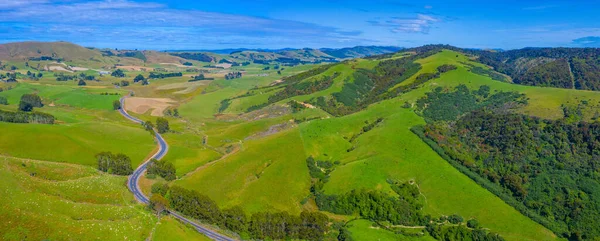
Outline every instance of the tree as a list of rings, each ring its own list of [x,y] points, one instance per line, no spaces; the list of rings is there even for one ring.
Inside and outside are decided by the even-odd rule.
[[[231,208],[223,210],[224,224],[226,228],[232,231],[239,233],[243,232],[247,230],[247,217],[242,208],[238,206],[236,206]]]
[[[474,228],[475,229],[480,227],[478,221],[475,219],[471,219],[467,221],[467,227],[472,228]]]
[[[8,101],[6,97],[0,96],[0,105],[8,105]]]
[[[43,107],[43,105],[40,97],[36,94],[25,94],[21,96],[21,99],[19,105],[19,110],[28,112],[33,110],[34,107]]]
[[[457,224],[462,222],[464,221],[463,217],[457,214],[453,214],[453,215],[448,216],[448,221],[453,224]]]
[[[145,85],[149,85],[149,81],[146,79],[142,80],[142,83],[140,84]]]
[[[178,109],[175,108],[173,111],[173,116],[175,117],[179,117],[180,116],[179,113]]]
[[[39,78],[43,77],[43,75],[40,71],[37,75],[37,78]]]
[[[164,118],[160,117],[156,119],[156,127],[159,133],[165,133],[169,131],[170,130],[168,120]]]
[[[164,183],[154,183],[151,188],[151,193],[154,194],[156,193],[161,195],[164,196],[166,195],[169,190],[169,188],[168,184]]]
[[[127,156],[123,154],[113,154],[110,152],[102,152],[98,154],[97,153],[96,157],[99,170],[105,172],[112,174],[125,176],[133,173],[133,169],[131,163],[131,159]]]
[[[157,175],[163,178],[168,181],[171,181],[176,179],[176,170],[173,164],[164,160],[160,160],[152,159],[147,170],[148,174],[152,174]]]
[[[150,198],[149,206],[156,212],[157,216],[159,216],[169,208],[169,204],[168,200],[164,198],[161,194],[155,193]]]
[[[133,82],[134,80],[134,83],[138,83],[137,82],[145,80],[145,77],[143,75],[139,74],[134,78]]]
[[[124,87],[129,86],[129,81],[123,80],[120,82],[120,86]]]
[[[86,83],[83,79],[79,79],[78,86],[85,86],[86,84]]]
[[[122,78],[126,76],[122,69],[118,69],[114,71],[111,74],[111,76],[115,77]]]
[[[154,124],[152,122],[148,121],[147,121],[143,123],[144,129],[148,131],[152,131],[154,128]]]
[[[112,161],[112,153],[108,152],[102,152],[96,155],[98,170],[105,172],[108,172],[109,169]]]
[[[114,100],[113,103],[113,108],[114,110],[118,110],[121,109],[121,102],[118,100]]]

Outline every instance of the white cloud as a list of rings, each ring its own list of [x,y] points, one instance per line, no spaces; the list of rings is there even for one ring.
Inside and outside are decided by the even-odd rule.
[[[23,39],[36,38],[40,40],[62,40],[83,43],[101,41],[105,43],[116,43],[120,41],[137,42],[139,47],[151,41],[154,46],[178,44],[188,44],[194,46],[223,44],[225,38],[228,44],[239,46],[257,44],[266,44],[295,46],[302,44],[308,47],[337,42],[341,39],[357,44],[368,44],[376,41],[360,38],[361,31],[350,31],[322,25],[302,22],[193,10],[174,9],[164,5],[149,2],[141,3],[125,0],[112,0],[85,2],[74,0],[55,2],[38,0],[22,1],[17,5],[14,1],[0,0],[0,3],[13,3],[11,10],[3,10],[0,6],[0,23],[6,31],[0,31],[0,39]],[[37,4],[24,4],[33,2]]]
[[[424,14],[417,14],[416,16],[408,18],[404,17],[397,17],[383,22],[379,21],[371,21],[370,23],[376,26],[380,26],[387,27],[393,32],[419,33],[428,33],[431,27],[434,23],[441,22],[441,19],[430,15]]]

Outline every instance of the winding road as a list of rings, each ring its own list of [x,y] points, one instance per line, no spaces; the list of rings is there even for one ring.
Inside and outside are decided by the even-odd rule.
[[[134,195],[137,200],[145,204],[149,203],[149,199],[141,191],[139,185],[139,179],[146,170],[148,165],[152,159],[160,160],[165,156],[169,149],[168,145],[162,136],[155,130],[153,130],[158,144],[159,150],[147,160],[142,163],[133,173],[129,178],[127,186]],[[167,210],[172,216],[192,226],[199,232],[214,240],[221,241],[233,241],[235,240],[211,230],[184,217],[176,212],[169,210]],[[124,117],[136,123],[142,124],[144,122],[128,114],[124,107],[126,97],[122,97],[120,100],[121,105],[120,112]]]

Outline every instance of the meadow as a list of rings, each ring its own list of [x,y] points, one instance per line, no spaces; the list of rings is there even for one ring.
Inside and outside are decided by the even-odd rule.
[[[127,178],[98,173],[94,168],[79,165],[65,164],[5,157],[0,157],[0,201],[3,205],[0,214],[4,221],[0,226],[0,239],[5,240],[128,240],[145,240],[149,234],[156,217],[143,210],[142,206],[136,205],[133,196],[123,184]]]

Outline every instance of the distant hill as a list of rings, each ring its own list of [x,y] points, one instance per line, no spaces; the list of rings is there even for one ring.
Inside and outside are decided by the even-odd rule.
[[[325,48],[319,50],[325,53],[336,58],[342,59],[351,58],[357,58],[376,55],[397,52],[403,49],[402,47],[386,46],[357,46],[349,48],[333,49]]]
[[[171,51],[165,51],[165,52],[184,58],[206,62],[216,62],[220,61],[220,57],[215,57],[216,54],[229,61],[242,62],[251,62],[264,63],[270,61],[274,61],[286,63],[307,63],[334,62],[346,59],[355,58],[359,58],[376,55],[396,52],[404,49],[400,47],[384,46],[358,46],[356,47],[336,49],[332,48],[314,49],[309,48],[297,49],[288,48],[284,49],[248,49],[244,48],[234,49],[210,50],[193,50]]]
[[[536,86],[582,89],[583,90],[600,90],[600,48],[524,48],[524,49],[504,51],[500,52],[494,51],[467,51],[480,57],[479,61],[492,67],[499,72],[508,75],[512,78],[514,83]]]
[[[102,54],[97,51],[93,50],[74,44],[66,42],[18,42],[14,43],[0,44],[0,60],[18,60],[41,59],[58,59],[70,61],[73,60],[87,60],[95,58],[102,58]]]

